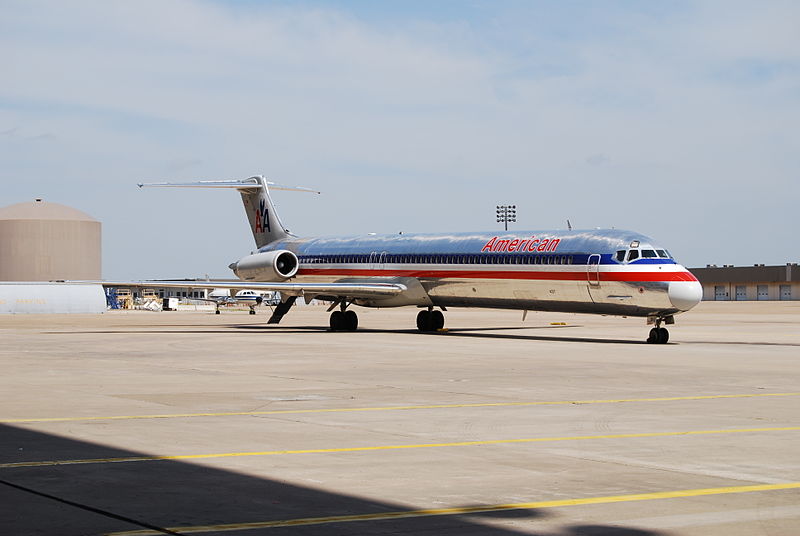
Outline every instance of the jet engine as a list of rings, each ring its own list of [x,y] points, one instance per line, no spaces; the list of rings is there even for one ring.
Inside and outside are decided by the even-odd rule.
[[[270,282],[287,280],[297,274],[299,267],[299,260],[293,252],[286,250],[278,250],[268,252],[256,253],[243,258],[229,266],[240,279],[250,281],[261,281]]]

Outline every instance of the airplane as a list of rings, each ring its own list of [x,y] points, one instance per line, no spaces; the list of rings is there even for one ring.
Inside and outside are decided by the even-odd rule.
[[[216,307],[215,314],[220,314],[220,305],[231,305],[244,304],[249,307],[249,314],[256,315],[255,307],[259,305],[264,301],[264,297],[253,290],[249,289],[241,290],[232,295],[230,289],[226,288],[214,288],[206,298],[191,298],[195,300],[206,301],[214,303]]]
[[[331,301],[329,325],[331,331],[356,331],[359,317],[352,307],[419,307],[415,325],[421,333],[444,329],[444,313],[451,307],[474,307],[522,310],[524,319],[528,311],[562,312],[644,317],[651,328],[646,342],[666,345],[670,334],[664,326],[674,324],[675,315],[690,310],[702,300],[702,287],[696,278],[653,239],[635,232],[615,229],[478,232],[336,236],[301,238],[290,233],[278,218],[269,191],[288,190],[320,193],[308,188],[278,186],[259,174],[245,179],[170,183],[139,183],[139,187],[190,187],[235,189],[240,193],[257,249],[228,266],[243,283],[225,283],[229,288],[280,291],[282,299],[267,323],[278,324],[299,297]],[[212,283],[148,281],[148,285],[202,288],[213,288]]]

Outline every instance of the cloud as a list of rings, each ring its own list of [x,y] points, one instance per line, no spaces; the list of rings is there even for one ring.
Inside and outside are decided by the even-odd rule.
[[[787,254],[776,247],[753,253],[739,244],[755,242],[768,228],[790,243],[779,213],[796,203],[799,49],[792,23],[800,13],[795,3],[700,3],[659,5],[513,2],[428,11],[417,5],[400,17],[373,7],[367,16],[345,4],[237,4],[178,1],[137,3],[7,4],[0,25],[0,68],[8,75],[0,91],[0,140],[1,177],[14,185],[5,195],[27,199],[33,182],[106,223],[106,276],[228,275],[225,265],[253,247],[236,197],[217,192],[138,192],[133,185],[144,179],[226,178],[265,172],[278,182],[311,185],[326,192],[316,200],[281,193],[282,218],[298,233],[381,231],[479,230],[493,228],[493,204],[518,202],[520,226],[538,229],[562,225],[566,213],[577,227],[624,226],[655,235],[692,265],[710,262],[781,262]],[[740,213],[776,189],[785,192],[751,214],[755,221],[744,227]],[[154,257],[129,260],[126,247],[147,237]],[[124,218],[108,199],[125,199],[148,217]],[[26,144],[13,129],[21,124],[27,133],[51,133],[48,144]],[[149,207],[160,203],[184,206],[179,222]],[[212,218],[203,217],[203,206],[214,207]]]

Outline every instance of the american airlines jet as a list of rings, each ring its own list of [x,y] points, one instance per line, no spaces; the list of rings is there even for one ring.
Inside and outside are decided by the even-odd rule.
[[[138,186],[232,188],[240,192],[258,250],[229,265],[242,283],[224,283],[229,288],[280,291],[283,300],[268,322],[276,325],[291,308],[297,297],[303,296],[307,302],[315,298],[332,301],[330,320],[331,331],[355,331],[359,320],[352,307],[388,307],[415,306],[421,308],[416,318],[417,328],[424,333],[444,328],[444,312],[450,307],[474,307],[646,317],[651,328],[647,343],[666,344],[670,335],[663,325],[674,324],[674,315],[690,310],[701,301],[702,287],[694,276],[674,260],[668,251],[646,236],[624,230],[547,230],[482,233],[409,234],[300,238],[287,231],[276,214],[269,190],[313,190],[278,186],[259,175],[241,180],[203,181],[187,183],[151,183]],[[156,283],[161,286],[204,288],[221,284],[170,281]]]

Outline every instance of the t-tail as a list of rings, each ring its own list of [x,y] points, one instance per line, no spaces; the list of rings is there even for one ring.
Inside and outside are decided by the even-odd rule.
[[[239,180],[200,181],[183,183],[139,183],[138,187],[188,187],[211,188],[233,188],[238,190],[241,195],[244,207],[258,249],[272,242],[292,236],[280,221],[269,193],[269,189],[321,193],[308,188],[281,186],[267,181],[264,176],[259,175]]]

